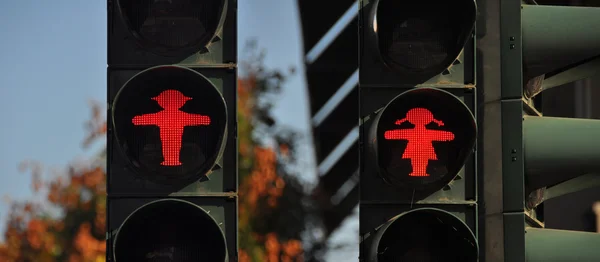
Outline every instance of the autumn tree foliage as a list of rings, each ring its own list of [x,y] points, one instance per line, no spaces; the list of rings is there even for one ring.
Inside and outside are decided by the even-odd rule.
[[[95,157],[95,161],[90,161],[75,163],[68,167],[66,173],[56,175],[48,179],[44,179],[44,175],[48,175],[42,164],[34,161],[27,161],[21,164],[22,171],[28,171],[33,175],[32,184],[35,193],[45,194],[45,201],[38,201],[12,202],[7,225],[4,235],[5,239],[4,243],[0,244],[0,261],[7,262],[52,262],[56,261],[77,262],[94,262],[105,261],[106,194],[104,150]],[[87,124],[89,134],[84,143],[85,147],[104,135],[106,130],[105,118],[101,107],[97,104],[92,104],[93,117]]]
[[[239,217],[240,241],[239,262],[257,261],[272,262],[304,261],[304,251],[300,237],[305,228],[307,212],[307,207],[302,204],[307,195],[292,168],[297,160],[297,146],[301,139],[298,133],[277,123],[271,113],[278,95],[286,81],[286,77],[294,71],[285,74],[279,70],[267,70],[263,65],[264,52],[258,52],[255,43],[250,42],[246,48],[244,63],[240,64],[240,75],[238,84],[239,179],[240,183],[239,196]]]
[[[285,82],[286,76],[281,71],[265,69],[263,65],[264,53],[257,51],[256,44],[251,42],[246,51],[245,62],[241,63],[238,84],[239,192],[239,261],[244,262],[291,262],[304,261],[303,246],[300,237],[305,228],[306,208],[302,203],[306,194],[291,167],[296,161],[296,145],[300,138],[297,133],[276,123],[271,114],[277,96]],[[66,171],[48,177],[48,171],[41,163],[27,161],[20,167],[33,176],[33,188],[38,197],[43,195],[43,200],[12,201],[8,217],[4,242],[0,244],[0,262],[105,262],[106,188],[106,175],[105,164],[106,146],[91,160],[75,162],[67,167]],[[104,108],[97,103],[92,103],[92,119],[86,124],[88,135],[83,144],[87,146],[96,142],[105,143],[106,121]]]

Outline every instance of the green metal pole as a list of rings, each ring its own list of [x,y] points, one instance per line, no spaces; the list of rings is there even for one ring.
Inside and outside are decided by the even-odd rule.
[[[526,246],[526,262],[595,262],[600,261],[600,233],[594,233],[563,230],[544,229],[536,228],[527,228],[525,236]]]

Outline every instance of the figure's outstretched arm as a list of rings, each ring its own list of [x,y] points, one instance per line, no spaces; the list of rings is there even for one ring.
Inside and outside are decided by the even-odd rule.
[[[433,130],[429,131],[430,136],[434,138],[433,139],[432,141],[449,141],[453,140],[455,136],[454,135],[452,132],[436,130]]]
[[[145,114],[136,116],[132,119],[132,123],[135,125],[156,125],[157,123],[157,118],[156,114],[158,113],[151,113],[149,114]]]
[[[385,132],[384,134],[384,138],[388,140],[406,140],[410,139],[411,135],[410,129],[398,129],[394,130],[390,130]]]
[[[185,119],[186,125],[209,125],[211,121],[210,117],[208,116],[201,115],[195,114],[189,114]]]

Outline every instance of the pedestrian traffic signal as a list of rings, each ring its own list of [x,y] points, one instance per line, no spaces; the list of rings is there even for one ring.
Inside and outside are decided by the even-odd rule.
[[[503,185],[513,190],[510,195],[519,194],[507,206],[514,207],[510,213],[522,213],[524,218],[520,224],[516,221],[505,222],[505,227],[510,227],[513,231],[503,241],[525,242],[523,247],[505,250],[506,256],[513,261],[600,261],[600,235],[574,231],[542,229],[544,225],[536,222],[544,219],[537,216],[536,208],[543,201],[552,197],[553,192],[560,191],[564,194],[598,186],[600,182],[600,139],[600,120],[551,117],[542,116],[533,110],[526,111],[502,113],[504,118],[511,118],[521,122],[518,129],[514,127],[513,132],[518,132],[522,139],[506,146],[520,145],[523,149],[515,154],[523,162],[506,163],[504,168],[511,169],[518,166],[520,170],[509,175],[516,182]],[[518,61],[523,65],[512,69],[517,70],[514,81],[538,82],[519,88],[503,87],[503,93],[509,93],[517,90],[524,94],[525,102],[544,90],[559,84],[568,83],[600,73],[600,37],[597,33],[597,29],[600,24],[600,8],[593,7],[542,6],[534,5],[521,5],[518,12],[521,13],[522,61]],[[532,103],[524,103],[519,106],[525,108],[536,108]],[[517,60],[508,60],[506,66],[514,66]],[[540,36],[547,35],[549,31],[553,34],[541,42]],[[566,25],[559,21],[574,21]]]
[[[237,0],[107,0],[108,14],[108,100],[109,106],[107,140],[107,261],[237,261],[237,9]]]
[[[482,185],[486,204],[484,233],[487,251],[485,255],[486,261],[513,261],[517,262],[534,261],[555,262],[570,261],[600,261],[600,235],[590,233],[544,229],[543,209],[538,207],[547,199],[599,185],[600,161],[600,120],[574,119],[542,116],[540,104],[533,98],[545,89],[582,79],[600,72],[600,36],[596,30],[600,25],[600,8],[539,5],[524,4],[519,0],[504,0],[501,5],[488,5],[486,21],[481,21],[488,29],[487,35],[478,43],[484,63],[482,67],[483,89],[482,95],[486,102],[482,108],[483,138],[481,150],[485,175]]]
[[[179,66],[159,66],[142,71],[129,80],[116,95],[112,110],[113,127],[117,142],[138,175],[157,183],[164,184],[190,183],[198,180],[214,167],[226,141],[227,119],[227,110],[224,99],[219,91],[206,77],[191,69]]]
[[[359,4],[359,92],[360,132],[359,137],[360,163],[360,232],[361,238],[360,261],[373,262],[396,261],[477,261],[479,257],[478,232],[478,212],[476,158],[474,152],[477,138],[475,80],[475,54],[473,32],[476,14],[475,0],[405,3],[401,1],[381,0],[370,1],[361,0]]]
[[[370,133],[374,145],[380,174],[384,180],[393,185],[407,190],[428,188],[438,190],[453,180],[465,163],[472,151],[476,137],[476,126],[474,117],[468,107],[452,94],[439,89],[429,88],[420,88],[407,91],[392,99],[380,112],[372,125],[377,130]]]

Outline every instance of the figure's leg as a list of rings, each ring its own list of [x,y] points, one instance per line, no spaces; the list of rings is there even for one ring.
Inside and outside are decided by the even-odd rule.
[[[179,158],[181,147],[182,141],[182,137],[183,129],[179,130],[167,130],[163,131],[162,128],[160,135],[162,143],[162,149],[164,161],[160,165],[167,166],[177,166],[182,164]]]
[[[430,175],[426,173],[427,169],[428,162],[428,158],[411,158],[412,169],[413,171],[409,175],[409,176],[426,177]]]

